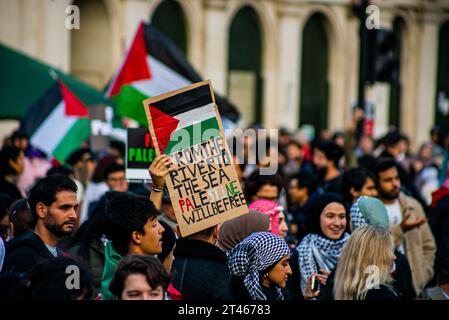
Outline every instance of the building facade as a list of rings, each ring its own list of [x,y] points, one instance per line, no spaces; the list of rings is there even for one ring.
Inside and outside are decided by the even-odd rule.
[[[140,20],[150,21],[173,40],[205,79],[211,79],[214,89],[219,93],[227,95],[238,107],[242,114],[242,125],[257,121],[269,128],[285,127],[293,129],[309,124],[318,129],[342,129],[350,123],[352,106],[357,102],[359,63],[359,20],[352,10],[352,0],[74,0],[0,0],[0,42],[40,59],[76,76],[100,89],[106,85],[117,68]],[[400,57],[399,84],[377,83],[367,89],[367,99],[375,104],[375,136],[382,135],[393,124],[410,136],[415,147],[428,139],[430,128],[436,123],[448,125],[447,109],[449,91],[449,0],[374,0],[370,2],[377,7],[381,26],[393,30],[399,39],[395,50]],[[80,29],[69,30],[64,24],[72,11],[66,11],[69,5],[78,6],[80,14]]]

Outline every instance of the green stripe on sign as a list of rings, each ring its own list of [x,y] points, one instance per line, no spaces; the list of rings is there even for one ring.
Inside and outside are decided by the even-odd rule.
[[[74,151],[89,137],[90,133],[90,123],[89,119],[82,118],[77,120],[58,144],[53,151],[52,154],[57,160],[64,163],[70,154]]]
[[[143,105],[143,101],[149,97],[136,89],[131,85],[125,85],[121,87],[120,94],[110,98],[115,103],[117,107],[117,111],[118,115],[127,117],[136,120],[140,124],[148,128],[148,123],[144,109]]]
[[[189,147],[193,146],[217,137],[221,136],[216,116],[205,120],[196,124],[184,128],[176,131],[172,134],[170,141],[164,153],[168,155]]]

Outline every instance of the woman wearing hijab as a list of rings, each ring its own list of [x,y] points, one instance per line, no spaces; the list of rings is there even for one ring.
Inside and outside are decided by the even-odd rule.
[[[228,252],[234,248],[238,244],[247,237],[253,233],[256,232],[270,231],[270,217],[267,215],[255,210],[250,210],[248,214],[242,215],[230,220],[224,222],[221,226],[219,230],[219,234],[218,245],[226,252]]]
[[[264,199],[260,199],[253,202],[249,205],[249,209],[258,211],[269,216],[270,218],[270,231],[275,234],[280,236],[282,238],[286,238],[288,230],[288,226],[285,219],[284,208],[283,206],[273,201]]]
[[[376,198],[365,196],[359,196],[351,207],[350,212],[350,220],[351,222],[350,227],[352,232],[359,227],[369,225],[377,225],[382,226],[388,229],[389,227],[388,213],[383,202]]]
[[[326,286],[327,278],[330,273],[335,269],[344,246],[350,235],[345,232],[347,224],[347,212],[345,206],[344,199],[338,194],[329,192],[325,193],[318,197],[314,205],[310,219],[310,225],[309,229],[313,233],[307,234],[297,248],[293,259],[297,258],[299,271],[295,278],[299,281],[301,293],[307,298],[317,297],[319,294],[319,290],[311,292],[311,282],[312,276],[315,276],[321,286]]]
[[[228,258],[228,266],[232,277],[231,284],[231,289],[236,299],[241,300],[285,300],[285,295],[282,289],[285,288],[288,277],[291,275],[291,269],[289,264],[290,258],[290,250],[286,242],[281,238],[273,233],[265,232],[257,232],[249,236],[232,249]]]

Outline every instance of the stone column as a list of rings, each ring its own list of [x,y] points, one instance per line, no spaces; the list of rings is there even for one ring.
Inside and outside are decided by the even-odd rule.
[[[295,12],[286,8],[280,17],[279,26],[279,36],[280,40],[279,49],[279,81],[278,88],[279,97],[278,106],[278,127],[285,127],[291,130],[297,129],[299,123],[300,71],[301,66],[302,36],[302,30],[304,22],[302,17],[299,12]]]
[[[138,26],[142,20],[144,21],[148,21],[150,12],[151,5],[150,1],[144,0],[128,0],[123,2],[123,34],[126,48],[129,46],[134,36]]]
[[[344,123],[347,127],[351,123],[353,115],[352,112],[352,106],[357,104],[358,100],[359,74],[360,47],[359,34],[359,21],[356,17],[348,18],[347,27],[348,37],[346,37],[346,46],[348,49],[348,54],[345,58],[346,62],[346,73],[348,77],[347,81],[348,81],[346,89],[347,95],[347,99],[346,104],[342,106],[344,114]]]
[[[187,46],[187,57],[189,61],[196,70],[202,75],[203,69],[203,55],[204,49],[203,45],[204,25],[204,12],[202,2],[202,0],[179,0],[179,4],[180,4],[186,18],[186,26],[188,31],[187,38],[188,45]]]
[[[23,15],[21,11],[21,1],[4,1],[1,3],[0,18],[0,39],[1,43],[10,47],[23,51],[21,47],[21,31],[23,22]]]
[[[279,102],[278,88],[279,82],[279,69],[278,65],[279,45],[278,22],[276,18],[276,7],[273,2],[265,1],[257,2],[259,8],[258,12],[261,23],[261,31],[263,35],[262,73],[264,89],[263,90],[263,122],[266,128],[277,128],[278,124],[279,110],[278,106]]]
[[[332,19],[326,25],[326,32],[329,38],[328,42],[329,46],[329,60],[328,81],[329,85],[328,98],[328,128],[331,130],[340,130],[344,129],[346,125],[345,120],[345,116],[349,108],[348,103],[347,89],[349,85],[348,77],[348,73],[346,72],[348,49],[346,42],[348,38],[347,31],[347,12],[345,7],[334,5],[329,7],[328,19]]]
[[[21,21],[19,26],[20,30],[19,36],[20,40],[20,50],[31,56],[35,58],[43,59],[42,53],[40,49],[42,45],[42,31],[39,26],[42,21],[42,4],[35,0],[30,0],[32,1],[26,2],[22,1],[20,7],[20,15]]]
[[[425,13],[421,22],[420,28],[421,34],[420,40],[418,46],[418,73],[416,79],[417,83],[416,98],[416,111],[415,136],[416,146],[429,139],[429,129],[434,125],[435,109],[436,80],[437,62],[438,30],[438,22],[436,13]]]
[[[401,130],[411,138],[411,142],[414,150],[416,150],[416,132],[415,128],[416,118],[416,98],[417,86],[420,81],[417,76],[419,55],[419,49],[420,30],[413,12],[408,12],[407,16],[405,16],[405,26],[402,40],[400,73],[400,81],[402,85],[401,92],[400,120]]]
[[[75,29],[71,30],[66,28],[66,20],[73,11],[69,11],[69,14],[66,14],[66,8],[71,4],[71,0],[61,1],[43,2],[44,14],[44,18],[42,22],[43,43],[42,44],[42,56],[44,60],[65,72],[69,72],[70,70],[71,53],[70,42],[71,33],[78,31]],[[80,29],[82,26],[82,13],[80,13]]]
[[[211,79],[214,90],[215,91],[220,94],[226,94],[227,90],[227,76],[228,38],[228,28],[225,9],[226,5],[226,1],[220,0],[210,0],[206,2],[204,34],[204,65],[203,69],[204,79]]]

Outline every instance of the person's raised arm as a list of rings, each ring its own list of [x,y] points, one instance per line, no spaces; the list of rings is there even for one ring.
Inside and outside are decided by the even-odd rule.
[[[155,159],[151,164],[149,168],[149,172],[152,179],[152,187],[150,196],[150,200],[153,203],[157,210],[160,210],[161,208],[163,193],[165,186],[165,177],[170,171],[169,165],[170,167],[171,162],[170,158],[166,155],[158,155]]]

